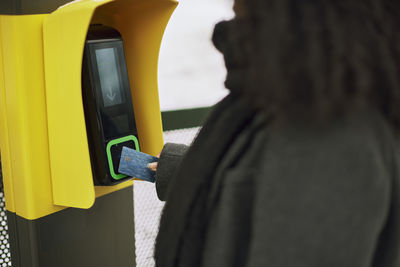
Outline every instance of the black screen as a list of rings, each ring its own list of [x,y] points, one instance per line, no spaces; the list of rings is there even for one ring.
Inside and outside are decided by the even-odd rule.
[[[120,75],[119,76],[120,71],[118,67],[116,53],[116,48],[111,47],[107,48],[96,49],[95,53],[100,81],[100,84],[103,101],[105,107],[121,104],[124,100],[123,101],[122,85]]]
[[[128,137],[133,136],[137,137],[137,133],[133,109],[131,92],[122,39],[118,31],[112,28],[101,25],[91,25],[86,40],[82,68],[82,86],[86,125],[94,180],[96,185],[110,185],[129,178],[117,173],[120,154],[123,146],[135,148],[137,143]]]

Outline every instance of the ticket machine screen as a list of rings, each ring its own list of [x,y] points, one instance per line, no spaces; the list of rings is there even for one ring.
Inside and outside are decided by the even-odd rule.
[[[82,91],[89,148],[90,153],[95,184],[102,185],[111,185],[130,178],[117,172],[122,148],[124,146],[139,150],[139,146],[134,114],[129,80],[125,57],[123,42],[119,32],[114,29],[100,25],[93,25],[88,32],[83,59],[82,72]]]

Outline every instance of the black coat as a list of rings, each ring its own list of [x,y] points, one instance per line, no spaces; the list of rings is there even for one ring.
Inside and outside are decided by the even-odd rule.
[[[179,163],[185,148],[167,144],[161,155],[158,172],[157,189],[160,197],[167,200],[161,221],[156,247],[155,259],[157,267],[197,267],[232,267],[236,266],[257,267],[396,267],[400,266],[400,226],[399,171],[400,161],[398,144],[390,127],[380,114],[370,111],[361,112],[318,126],[298,122],[276,123],[272,118],[250,109],[239,97],[230,95],[217,106],[186,155],[178,171],[171,177],[173,162]]]

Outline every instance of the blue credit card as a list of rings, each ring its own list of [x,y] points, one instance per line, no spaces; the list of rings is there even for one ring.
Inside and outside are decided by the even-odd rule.
[[[132,177],[151,182],[155,183],[155,172],[151,170],[147,167],[148,164],[154,162],[158,162],[158,158],[127,147],[123,147],[122,150],[120,162],[118,172]]]

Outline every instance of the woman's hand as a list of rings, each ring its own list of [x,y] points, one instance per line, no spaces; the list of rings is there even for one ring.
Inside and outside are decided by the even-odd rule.
[[[151,162],[153,163],[149,163],[147,166],[147,168],[155,172],[157,171],[157,168],[158,162]]]
[[[147,168],[155,172],[157,171],[158,162],[151,162],[153,163],[148,163],[147,166]],[[159,158],[161,153],[160,153],[155,157]]]

